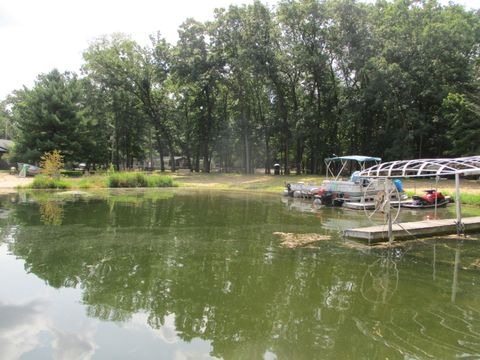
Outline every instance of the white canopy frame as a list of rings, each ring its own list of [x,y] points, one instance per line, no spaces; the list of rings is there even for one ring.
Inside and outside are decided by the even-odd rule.
[[[381,163],[381,158],[375,157],[366,156],[358,155],[351,155],[347,156],[336,156],[331,158],[327,158],[324,160],[326,165],[326,178],[332,177],[336,181],[339,179],[343,171],[350,162],[356,162],[358,165],[361,171],[365,170],[367,162],[373,162],[377,165]],[[340,162],[341,168],[337,174],[333,174],[332,165],[336,162]]]
[[[383,163],[375,165],[360,172],[360,177],[391,178],[396,178],[427,177],[444,176],[460,174],[464,175],[473,174],[480,174],[480,156],[473,156],[469,157],[453,158],[429,159],[403,160]]]
[[[456,198],[456,213],[457,233],[460,234],[463,230],[460,201],[460,175],[480,175],[480,156],[471,156],[469,157],[451,158],[429,159],[403,160],[388,162],[375,165],[360,172],[359,177],[376,178],[409,178],[430,177],[455,176]]]

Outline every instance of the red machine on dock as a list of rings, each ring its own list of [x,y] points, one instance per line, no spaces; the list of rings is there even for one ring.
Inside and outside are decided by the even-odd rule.
[[[427,208],[442,207],[447,205],[450,201],[450,199],[444,196],[442,193],[432,189],[428,189],[430,190],[425,190],[426,194],[422,196],[412,196],[412,202],[406,202],[401,204],[402,207],[409,208]]]

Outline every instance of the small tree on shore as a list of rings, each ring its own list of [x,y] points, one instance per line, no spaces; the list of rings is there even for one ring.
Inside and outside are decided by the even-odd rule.
[[[63,158],[59,150],[52,150],[54,151],[44,153],[41,157],[40,167],[42,168],[42,173],[43,173],[56,179],[60,178],[60,172],[64,165]]]

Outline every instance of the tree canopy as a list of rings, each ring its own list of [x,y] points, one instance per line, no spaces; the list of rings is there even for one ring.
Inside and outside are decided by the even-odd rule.
[[[100,165],[111,163],[123,169],[160,160],[156,166],[165,169],[164,158],[175,168],[175,156],[182,156],[191,170],[208,172],[213,166],[222,171],[240,170],[247,173],[263,166],[268,174],[274,162],[280,162],[286,171],[320,173],[325,156],[353,153],[380,156],[385,160],[478,154],[480,130],[480,13],[454,4],[443,6],[435,0],[401,0],[364,3],[353,0],[281,0],[274,8],[259,2],[215,10],[214,20],[202,23],[189,18],[179,27],[179,41],[171,46],[159,33],[152,35],[150,45],[142,46],[125,35],[114,34],[97,39],[85,52],[81,76],[54,71],[39,76],[33,88],[18,90],[2,103],[1,121],[16,142],[16,158],[36,163],[44,152],[59,148],[67,163],[82,162]]]

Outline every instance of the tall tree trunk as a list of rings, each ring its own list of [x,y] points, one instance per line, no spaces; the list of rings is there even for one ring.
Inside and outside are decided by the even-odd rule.
[[[283,95],[283,92],[281,97],[280,95],[280,101],[279,99],[280,107],[280,111],[283,124],[282,128],[283,128],[284,150],[285,151],[284,156],[284,171],[285,175],[289,175],[290,174],[289,163],[289,157],[288,159],[289,151],[289,140],[290,130],[288,126],[288,115],[286,106]]]
[[[185,156],[187,160],[187,168],[191,171],[189,172],[193,172],[193,168],[191,158],[190,152],[187,150],[185,154]]]
[[[248,131],[245,127],[244,132],[244,137],[245,157],[245,173],[251,173],[250,155],[250,151],[248,135]]]
[[[163,144],[158,132],[156,132],[156,138],[159,156],[160,158],[160,171],[163,172],[165,171],[164,157],[164,153]]]
[[[126,168],[130,169],[130,160],[131,156],[130,151],[130,141],[129,132],[127,131],[125,131],[125,139],[124,137],[125,145],[125,152]]]
[[[299,175],[301,174],[302,168],[301,170],[301,165],[302,161],[304,148],[303,139],[299,137],[297,137],[296,165],[296,174]]]
[[[150,127],[149,129],[149,133],[148,137],[149,141],[149,160],[150,164],[149,166],[149,170],[153,169],[153,153],[152,136],[152,132]]]
[[[164,155],[163,147],[161,144],[159,147],[160,166],[160,170],[161,172],[165,172]]]
[[[208,153],[203,155],[203,172],[206,173],[210,173],[210,163]]]
[[[118,133],[116,130],[115,137],[115,167],[118,172],[120,169],[120,160],[119,143],[119,138]]]
[[[173,145],[170,145],[169,148],[170,154],[171,170],[173,172],[177,171],[176,170],[175,158],[174,153]]]
[[[203,171],[206,173],[210,173],[210,162],[209,143],[213,140],[211,139],[212,133],[213,121],[213,117],[214,97],[211,96],[210,91],[210,87],[206,85],[205,92],[207,116],[207,119],[204,132],[203,157],[204,162]]]
[[[265,174],[270,174],[271,172],[270,153],[270,148],[268,132],[269,131],[265,130]]]
[[[197,174],[200,170],[200,159],[198,149],[195,155],[195,172],[197,172]]]

